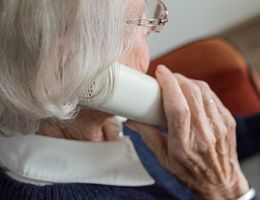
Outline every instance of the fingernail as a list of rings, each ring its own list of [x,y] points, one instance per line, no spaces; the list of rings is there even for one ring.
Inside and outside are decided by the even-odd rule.
[[[157,70],[158,73],[163,75],[167,75],[171,73],[171,71],[164,65],[158,65]]]

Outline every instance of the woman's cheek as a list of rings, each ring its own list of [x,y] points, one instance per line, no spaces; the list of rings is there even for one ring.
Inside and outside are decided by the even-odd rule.
[[[133,68],[144,73],[146,73],[149,67],[150,61],[150,57],[148,44],[146,40],[146,38],[148,34],[147,28],[143,27],[140,27],[140,28],[135,38],[135,39],[132,50],[121,62],[121,63]]]
[[[140,70],[145,73],[147,72],[149,67],[150,61],[150,56],[148,44],[146,40],[146,38],[143,38],[141,42],[140,40],[140,46],[138,50],[137,51],[138,55],[137,56],[138,61],[137,62]]]

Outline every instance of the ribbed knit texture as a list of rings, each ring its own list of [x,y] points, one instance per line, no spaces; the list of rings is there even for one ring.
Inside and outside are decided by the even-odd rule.
[[[182,200],[192,200],[196,199],[192,192],[185,187],[173,176],[161,167],[154,155],[147,147],[136,133],[124,126],[124,134],[130,136],[133,142],[141,160],[147,170],[155,180],[157,183],[151,186],[139,187],[126,187],[108,186],[89,184],[58,184],[43,186],[39,186],[17,182],[9,177],[2,171],[0,169],[0,200],[175,200],[173,199]],[[260,123],[260,115],[255,116],[247,119],[239,118],[238,133],[239,134],[238,138],[247,137],[247,131],[259,130]],[[246,139],[250,141],[246,144],[255,145],[254,142],[258,142],[260,138],[259,135],[260,131],[251,133],[251,135]],[[239,138],[237,146],[241,147],[240,142],[243,142]],[[254,151],[258,151],[258,147],[253,147]],[[243,148],[250,149],[250,147],[244,146],[242,145]],[[246,155],[252,155],[252,150]],[[241,152],[240,148],[238,152]]]
[[[13,180],[12,180],[1,172],[0,175],[0,189],[1,193],[0,198],[2,200],[118,200],[137,200],[144,199],[150,200],[167,199],[165,200],[176,199],[170,195],[163,189],[154,185],[154,186],[132,188],[128,187],[118,187],[97,185],[85,184],[61,184],[45,186],[35,186],[28,184],[19,183]]]

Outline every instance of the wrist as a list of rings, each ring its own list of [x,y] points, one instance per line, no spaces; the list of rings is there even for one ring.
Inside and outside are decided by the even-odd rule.
[[[233,190],[235,199],[236,199],[243,195],[250,190],[249,184],[247,180],[243,174],[242,172],[241,172],[238,178],[238,180],[236,184],[234,186]]]
[[[216,186],[208,188],[207,189],[207,190],[197,192],[199,199],[204,200],[208,199],[215,200],[233,200],[237,199],[247,193],[250,189],[249,185],[245,177],[241,171],[240,172],[236,174],[236,181],[232,184],[224,184],[220,186]]]

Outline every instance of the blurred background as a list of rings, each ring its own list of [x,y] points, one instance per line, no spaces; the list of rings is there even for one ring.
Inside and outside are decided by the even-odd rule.
[[[169,11],[169,22],[160,34],[151,34],[148,40],[150,47],[152,60],[153,60],[170,51],[190,42],[209,37],[216,36],[224,37],[233,43],[248,57],[254,69],[256,69],[260,74],[260,0],[195,0],[164,0],[163,2],[165,3]],[[256,155],[242,163],[242,168],[246,175],[250,183],[257,191],[260,195],[260,155]]]
[[[161,33],[157,34],[152,34],[147,38],[150,46],[152,60],[167,52],[182,45],[198,39],[216,35],[224,36],[235,42],[237,46],[241,47],[251,59],[252,63],[260,73],[260,0],[210,0],[212,1],[204,0],[164,0],[163,2],[165,3],[169,11],[169,22]]]

